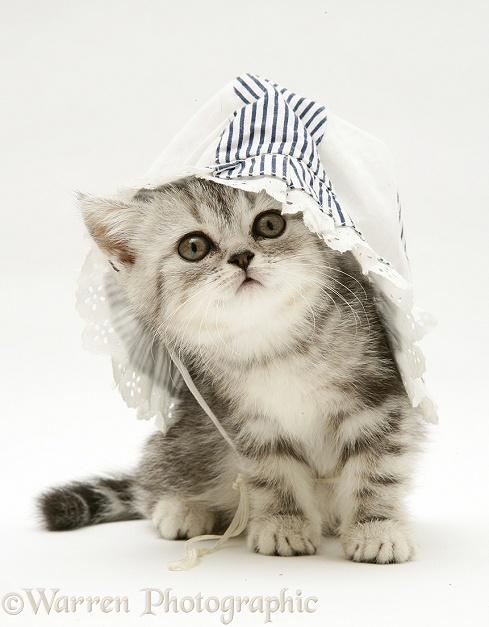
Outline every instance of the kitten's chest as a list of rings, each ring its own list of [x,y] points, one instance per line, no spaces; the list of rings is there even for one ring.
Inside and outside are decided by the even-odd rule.
[[[235,380],[239,410],[243,417],[260,418],[274,426],[283,429],[287,434],[300,440],[307,439],[324,430],[330,408],[335,404],[334,391],[329,389],[328,380],[313,368],[309,367],[300,360],[276,360],[264,366],[256,367],[238,375]]]

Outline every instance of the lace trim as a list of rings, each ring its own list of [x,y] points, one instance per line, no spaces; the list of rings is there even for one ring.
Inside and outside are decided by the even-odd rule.
[[[128,353],[128,344],[121,339],[121,334],[114,323],[114,314],[110,307],[107,292],[108,285],[113,285],[111,278],[112,270],[103,254],[94,246],[88,255],[82,268],[77,291],[77,310],[87,324],[82,334],[83,346],[94,354],[104,354],[111,357],[115,384],[128,407],[137,409],[137,418],[146,420],[154,418],[158,428],[164,431],[172,419],[173,400],[166,386],[161,384],[157,376],[158,368],[147,374],[132,362]],[[127,319],[131,320],[129,309]]]

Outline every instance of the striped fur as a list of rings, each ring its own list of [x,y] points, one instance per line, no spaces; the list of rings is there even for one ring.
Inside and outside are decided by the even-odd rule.
[[[189,178],[153,191],[143,190],[126,207],[96,199],[84,200],[84,217],[93,236],[117,269],[116,280],[140,318],[184,361],[198,388],[234,442],[238,453],[230,448],[184,385],[175,394],[173,411],[176,418],[165,434],[156,433],[148,442],[136,471],[129,477],[68,486],[46,493],[41,499],[42,514],[49,529],[69,528],[121,518],[142,517],[150,519],[163,537],[176,539],[222,529],[234,514],[238,499],[230,484],[239,471],[247,478],[251,510],[247,537],[250,549],[268,555],[314,554],[324,534],[339,534],[347,557],[355,561],[402,562],[412,558],[415,549],[408,530],[404,498],[422,431],[418,412],[411,407],[394,360],[385,328],[375,306],[375,293],[350,254],[332,251],[304,226],[301,215],[285,216],[286,230],[277,238],[258,237],[253,230],[254,219],[265,211],[280,211],[279,204],[263,193],[256,195],[212,182]],[[210,252],[198,262],[189,262],[178,255],[178,242],[188,233],[203,233],[211,242]],[[234,263],[239,253],[251,261],[246,269]],[[318,477],[338,477],[336,484],[318,484]],[[129,250],[135,255],[133,260],[120,253]]]

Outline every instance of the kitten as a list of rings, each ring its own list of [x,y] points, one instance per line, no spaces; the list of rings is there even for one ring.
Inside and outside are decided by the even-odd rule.
[[[239,471],[246,477],[251,512],[247,530],[249,548],[262,554],[289,556],[315,553],[324,534],[339,534],[348,559],[384,563],[408,561],[415,551],[407,526],[403,498],[422,433],[421,420],[407,397],[383,323],[375,305],[376,293],[351,254],[333,251],[304,225],[301,215],[281,215],[281,205],[263,192],[255,194],[192,176],[153,190],[142,190],[126,203],[86,197],[81,204],[87,228],[112,265],[117,282],[137,314],[186,365],[198,389],[236,445],[233,451],[184,384],[174,391],[175,418],[165,434],[158,432],[150,438],[136,471],[124,477],[69,484],[42,494],[39,505],[47,529],[58,530],[120,519],[149,518],[164,539],[180,539],[224,529],[235,513],[238,497],[231,484]],[[319,477],[337,477],[336,483],[320,484]]]

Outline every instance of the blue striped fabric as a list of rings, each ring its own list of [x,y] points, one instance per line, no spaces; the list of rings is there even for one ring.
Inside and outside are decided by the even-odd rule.
[[[216,164],[213,175],[217,177],[227,179],[268,175],[283,179],[291,189],[302,189],[316,200],[322,210],[330,215],[338,225],[354,226],[352,221],[342,209],[333,191],[331,183],[319,158],[318,146],[323,138],[327,116],[324,107],[309,99],[305,98],[255,75],[247,74],[235,78],[234,91],[245,105],[234,113],[232,120],[222,133],[216,152]]]

